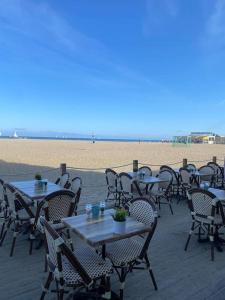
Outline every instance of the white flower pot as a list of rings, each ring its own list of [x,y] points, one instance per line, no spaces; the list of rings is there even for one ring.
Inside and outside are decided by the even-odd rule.
[[[126,221],[120,222],[113,220],[113,232],[119,234],[121,234],[125,232],[126,230]]]

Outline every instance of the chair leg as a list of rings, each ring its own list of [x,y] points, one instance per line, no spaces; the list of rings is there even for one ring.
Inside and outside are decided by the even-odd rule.
[[[18,233],[18,226],[19,226],[17,222],[15,225],[15,227],[13,237],[13,239],[10,253],[10,257],[12,257],[14,252],[15,245]]]
[[[2,238],[5,226],[5,220],[2,225],[0,236],[0,241]]]
[[[120,284],[121,282],[120,289],[120,300],[123,300],[124,290],[125,283],[126,273],[125,268],[123,268],[121,269]]]
[[[71,250],[74,251],[73,243],[71,238],[70,231],[71,230],[67,229],[67,236],[70,246]]]
[[[10,227],[12,222],[11,219],[9,219],[7,224],[6,228],[2,234],[2,235],[0,243],[0,248],[2,246],[8,231]]]
[[[47,280],[44,286],[43,292],[42,292],[40,300],[43,300],[46,294],[49,289],[51,283],[53,279],[53,275],[52,272],[49,272]]]
[[[214,238],[213,229],[211,229],[210,236],[209,236],[211,247],[211,260],[214,261],[214,246],[215,246],[214,242]]]
[[[158,290],[157,284],[152,270],[151,267],[149,259],[146,253],[145,258],[147,267],[149,271],[150,276],[152,280],[155,290]]]
[[[30,235],[29,239],[30,237],[30,246],[29,253],[31,256],[33,248],[33,243],[35,239],[35,237],[33,229],[32,228]]]
[[[186,242],[184,250],[187,251],[188,246],[191,236],[193,232],[195,223],[193,221],[191,229],[189,233],[188,238]]]

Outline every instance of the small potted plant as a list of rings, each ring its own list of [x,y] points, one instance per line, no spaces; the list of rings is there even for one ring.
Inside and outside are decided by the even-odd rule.
[[[42,185],[42,177],[40,173],[36,173],[35,176],[36,184],[38,185]]]
[[[121,234],[125,232],[126,228],[126,220],[127,212],[126,210],[122,208],[118,208],[112,216],[113,218],[113,232],[119,234]]]

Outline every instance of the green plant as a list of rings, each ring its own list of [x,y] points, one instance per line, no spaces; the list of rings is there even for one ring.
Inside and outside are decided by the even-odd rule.
[[[118,222],[122,222],[126,221],[127,212],[126,210],[122,208],[118,208],[112,216],[113,217],[114,221]]]
[[[42,178],[41,174],[40,173],[36,173],[35,176],[36,181],[37,180],[41,180]]]

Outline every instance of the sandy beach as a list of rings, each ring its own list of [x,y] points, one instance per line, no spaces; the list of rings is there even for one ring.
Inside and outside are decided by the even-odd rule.
[[[225,145],[219,145],[195,144],[187,146],[175,146],[166,143],[128,142],[105,142],[97,141],[94,145],[91,141],[43,140],[15,139],[2,139],[0,142],[0,177],[6,180],[32,179],[36,172],[41,172],[43,176],[51,180],[55,180],[59,173],[58,167],[62,162],[66,163],[69,167],[93,169],[103,168],[100,170],[75,170],[70,169],[71,176],[81,176],[84,186],[82,194],[83,198],[97,199],[105,197],[106,191],[105,186],[104,169],[108,167],[113,167],[130,164],[135,159],[144,164],[151,164],[154,171],[158,170],[158,165],[174,163],[179,162],[173,166],[176,168],[180,167],[182,159],[186,158],[190,161],[201,161],[195,165],[200,166],[204,164],[203,160],[210,161],[214,155],[220,160],[219,162],[222,166],[225,153]],[[115,169],[119,172],[132,170],[132,165]]]

